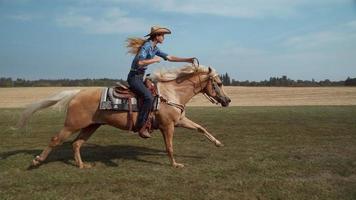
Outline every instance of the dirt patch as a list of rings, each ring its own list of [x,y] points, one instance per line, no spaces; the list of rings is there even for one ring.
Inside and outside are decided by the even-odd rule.
[[[356,105],[356,87],[276,87],[225,87],[226,92],[232,100],[231,106],[284,106],[307,105]],[[29,87],[27,88],[0,88],[0,108],[15,108],[24,107],[28,104],[44,98],[64,90],[79,89],[83,89],[87,87]],[[202,95],[197,95],[187,104],[190,106],[214,106]]]

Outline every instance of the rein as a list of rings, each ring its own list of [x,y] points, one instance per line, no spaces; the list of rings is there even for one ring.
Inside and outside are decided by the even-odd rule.
[[[209,96],[205,93],[202,94],[212,103],[215,104],[219,104],[215,99]]]
[[[193,59],[193,63],[191,64],[195,67],[195,71],[197,72],[199,68],[199,60],[198,59],[194,57]],[[199,77],[199,81],[200,89],[199,91],[202,91],[203,90],[202,83],[200,76],[197,77]],[[193,90],[194,94],[198,94],[200,92],[196,92],[195,89]],[[197,63],[197,65],[196,65],[194,61],[198,62]]]
[[[185,109],[185,105],[177,103],[175,103],[171,101],[170,101],[162,96],[159,96],[160,100],[168,105],[175,107],[181,110],[181,113],[183,113]]]

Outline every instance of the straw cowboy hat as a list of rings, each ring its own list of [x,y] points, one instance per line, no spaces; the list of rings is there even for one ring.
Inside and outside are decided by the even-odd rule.
[[[157,34],[171,34],[171,32],[168,28],[157,26],[152,26],[151,28],[151,32],[149,34],[145,35],[145,37],[150,36]]]

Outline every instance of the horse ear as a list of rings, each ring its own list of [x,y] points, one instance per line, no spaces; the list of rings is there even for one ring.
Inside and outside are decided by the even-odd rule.
[[[212,71],[211,67],[208,67],[209,71],[209,75]]]

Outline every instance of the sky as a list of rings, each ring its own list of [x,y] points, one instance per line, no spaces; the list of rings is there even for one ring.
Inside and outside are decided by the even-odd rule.
[[[160,49],[170,55],[181,57],[198,57],[201,64],[212,67],[220,73],[228,73],[233,79],[242,80],[258,81],[285,75],[293,80],[344,80],[348,77],[356,77],[356,0],[216,0],[149,0],[4,0],[0,0],[0,77],[22,78],[32,80],[38,79],[117,78],[125,79],[130,68],[133,56],[127,53],[125,43],[126,37],[142,37],[147,34],[153,24],[167,27],[172,31],[172,35],[166,35],[164,43],[159,45]],[[172,68],[184,65],[184,63],[171,63],[163,60],[159,63],[149,66],[148,73],[160,68]]]

